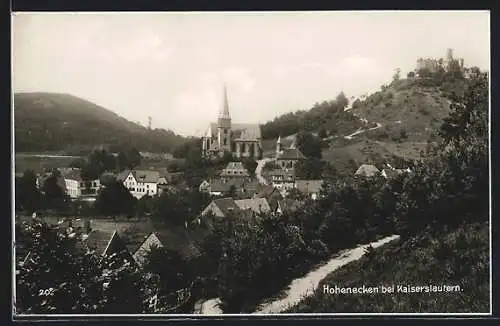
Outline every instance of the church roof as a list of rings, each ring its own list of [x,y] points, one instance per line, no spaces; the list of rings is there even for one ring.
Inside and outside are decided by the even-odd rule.
[[[261,129],[259,124],[236,124],[231,124],[232,139],[238,141],[255,141],[261,138]],[[205,137],[217,138],[217,123],[211,122],[204,136]]]

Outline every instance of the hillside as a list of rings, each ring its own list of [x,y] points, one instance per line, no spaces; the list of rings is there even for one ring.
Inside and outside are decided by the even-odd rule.
[[[321,103],[316,103],[313,107],[308,110],[302,110],[281,115],[270,121],[262,125],[262,136],[264,140],[269,139],[275,139],[279,136],[284,137],[292,135],[301,131],[318,132],[322,130],[326,135],[345,134],[353,131],[363,126],[362,122],[350,112],[343,110],[348,105],[348,101],[344,94],[340,93],[335,100],[325,101]]]
[[[438,130],[450,112],[450,104],[453,96],[463,94],[466,80],[462,78],[443,80],[436,80],[425,78],[411,78],[395,80],[387,85],[383,85],[380,90],[368,96],[356,99],[351,105],[347,112],[351,112],[363,125],[360,133],[346,139],[345,135],[351,135],[358,130],[352,128],[349,134],[339,134],[329,137],[329,147],[323,150],[323,158],[332,163],[338,170],[351,171],[356,167],[364,163],[379,165],[384,161],[393,162],[403,159],[407,161],[419,158],[429,142],[434,142],[439,139]]]
[[[185,138],[163,129],[157,129],[151,130],[123,118],[113,112],[91,102],[68,94],[50,93],[16,93],[14,97],[15,141],[16,152],[27,152],[58,151],[73,154],[87,153],[91,149],[100,145],[108,145],[114,148],[125,145],[130,145],[136,147],[141,151],[158,152],[169,152],[176,146],[184,142]]]
[[[286,312],[295,313],[325,313],[329,312],[344,313],[366,312],[379,313],[412,312],[485,313],[489,312],[489,228],[487,222],[480,224],[469,224],[449,233],[430,235],[427,231],[406,240],[402,240],[374,250],[358,261],[352,263],[332,273],[323,280],[313,295]],[[375,294],[323,294],[324,284],[333,287],[352,288],[361,286],[374,287],[395,285],[412,286],[442,285],[459,286],[460,290],[456,292],[435,292]]]
[[[392,140],[398,141],[402,132],[407,136],[407,140],[416,141],[426,141],[433,136],[442,123],[443,118],[448,117],[452,93],[459,94],[463,93],[464,85],[464,79],[458,79],[448,82],[434,82],[433,80],[412,78],[393,81],[388,85],[382,86],[380,91],[374,93],[363,99],[356,100],[352,106],[352,113],[371,122],[381,123],[381,128],[366,134],[372,140]]]

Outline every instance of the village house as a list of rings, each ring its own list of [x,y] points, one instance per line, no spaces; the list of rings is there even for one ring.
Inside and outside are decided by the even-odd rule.
[[[82,199],[95,200],[95,198],[98,194],[101,186],[100,178],[93,180],[84,181],[81,176],[81,169],[65,169],[61,170],[61,174],[64,179],[66,190],[67,195],[74,199]]]
[[[230,197],[213,200],[206,208],[202,211],[201,216],[205,216],[211,214],[217,217],[221,217],[223,218],[228,216],[235,212],[250,211],[256,214],[268,213],[272,212],[271,208],[269,204],[265,198],[253,198],[249,199],[235,200]]]
[[[160,248],[164,248],[179,253],[182,258],[186,261],[190,261],[201,256],[201,251],[200,246],[194,238],[184,229],[164,229],[160,231],[155,231],[146,236],[144,240],[133,253],[133,258],[138,266],[143,266],[146,262],[147,256],[153,247]],[[201,238],[204,236],[198,232],[196,236]]]
[[[378,175],[380,172],[380,170],[376,167],[374,165],[366,164],[362,164],[355,173],[355,176],[364,177],[372,177]]]
[[[125,187],[130,191],[131,195],[138,199],[139,199],[146,195],[155,196],[159,194],[159,185],[167,183],[166,178],[160,176],[160,174],[158,171],[148,170],[127,170],[118,175],[118,180],[122,181]]]
[[[287,213],[291,213],[295,212],[300,209],[303,205],[304,204],[302,201],[286,198],[278,201],[277,206],[275,212],[280,215]]]
[[[278,201],[283,200],[284,197],[282,195],[277,188],[274,187],[269,185],[262,185],[264,186],[260,186],[260,188],[258,192],[254,195],[254,198],[265,198],[267,201],[272,211],[276,211],[278,206]]]
[[[229,162],[227,166],[223,169],[220,175],[222,177],[249,177],[249,173],[245,167],[244,166],[242,162]]]
[[[298,161],[305,159],[305,157],[300,150],[296,148],[294,144],[289,148],[283,148],[281,138],[279,136],[276,145],[276,164],[283,169],[287,169],[294,168]]]
[[[259,184],[257,180],[248,178],[217,178],[209,181],[205,180],[200,184],[199,189],[200,192],[208,193],[212,196],[227,196],[231,195],[236,198],[249,198],[253,196],[257,191]]]
[[[322,187],[325,181],[321,180],[296,180],[295,183],[295,188],[302,193],[305,194],[312,199],[315,200],[319,198]]]
[[[272,186],[276,188],[283,194],[292,189],[295,188],[295,182],[296,178],[295,174],[294,169],[274,169],[274,170],[267,172],[271,179]]]

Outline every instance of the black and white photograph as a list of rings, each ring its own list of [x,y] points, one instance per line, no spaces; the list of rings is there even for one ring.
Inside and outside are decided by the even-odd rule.
[[[11,13],[12,87],[12,270],[12,317],[131,316],[218,318],[226,316],[335,316],[492,315],[491,232],[490,11],[386,11],[43,12],[15,12]]]

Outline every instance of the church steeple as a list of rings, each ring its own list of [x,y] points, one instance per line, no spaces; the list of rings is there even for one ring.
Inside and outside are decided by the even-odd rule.
[[[226,119],[230,119],[229,108],[227,92],[226,84],[224,82],[223,93],[223,105],[220,112],[219,117],[220,118]]]

